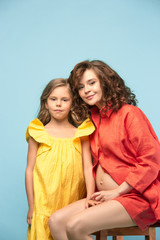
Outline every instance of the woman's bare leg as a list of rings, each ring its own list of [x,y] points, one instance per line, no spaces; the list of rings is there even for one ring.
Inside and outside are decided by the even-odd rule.
[[[66,234],[66,225],[69,220],[71,217],[72,216],[78,213],[83,211],[85,208],[85,199],[82,199],[67,206],[59,210],[52,214],[49,220],[49,226],[52,237],[57,240],[68,240],[68,238]]]
[[[102,204],[86,209],[85,208],[85,199],[84,199],[71,204],[64,208],[57,211],[50,217],[49,222],[49,227],[52,235],[54,239],[59,240],[87,240],[94,239],[89,235],[92,233],[104,229],[123,227],[135,226],[136,225],[131,218],[125,209],[118,201],[112,200],[107,202],[103,202]]]
[[[136,225],[131,218],[125,209],[118,201],[112,200],[111,201],[105,202],[99,205],[86,209],[85,210],[78,213],[70,218],[66,226],[67,235],[69,240],[89,240],[91,239],[90,234],[97,231],[104,229],[109,229],[114,228],[125,227],[134,226]]]

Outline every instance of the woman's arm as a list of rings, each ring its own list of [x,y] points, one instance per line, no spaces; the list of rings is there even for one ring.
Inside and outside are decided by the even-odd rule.
[[[27,216],[27,223],[30,224],[31,224],[32,217],[34,205],[34,197],[33,180],[33,171],[36,160],[36,158],[38,147],[38,143],[31,137],[30,136],[28,143],[28,148],[27,165],[25,175],[25,180],[26,190],[28,201],[29,208]]]
[[[125,180],[129,184],[136,190],[142,194],[157,178],[160,170],[160,144],[158,138],[155,133],[151,124],[145,115],[138,107],[132,106],[125,119],[125,127],[127,135],[128,141],[130,142],[130,146],[133,152],[135,152],[135,167],[131,169],[131,170]]]
[[[82,155],[83,163],[84,175],[86,184],[87,194],[87,200],[88,198],[88,201],[91,196],[95,191],[95,182],[92,172],[92,158],[90,148],[89,136],[88,138],[84,138],[86,139],[82,141]],[[88,204],[89,205],[91,204],[86,203],[86,204],[86,208]]]
[[[97,192],[93,194],[92,193],[91,199],[94,200],[102,202],[106,201],[111,200],[117,197],[128,193],[132,190],[133,190],[133,187],[128,184],[128,183],[124,181],[123,183],[116,188],[112,190],[102,191]]]

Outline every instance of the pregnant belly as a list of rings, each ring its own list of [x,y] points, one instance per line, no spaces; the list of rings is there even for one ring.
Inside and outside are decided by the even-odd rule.
[[[96,182],[97,188],[99,191],[104,190],[110,190],[114,189],[118,187],[118,184],[114,181],[110,175],[105,172],[104,171],[101,166],[100,163],[97,167],[96,174]]]

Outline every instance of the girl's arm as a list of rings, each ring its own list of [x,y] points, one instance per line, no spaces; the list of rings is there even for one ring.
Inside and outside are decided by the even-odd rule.
[[[25,175],[25,180],[26,190],[28,201],[29,208],[27,216],[27,223],[30,224],[31,224],[32,217],[34,205],[34,197],[33,180],[33,171],[36,159],[37,152],[38,148],[38,143],[31,137],[30,136],[28,143],[28,148],[27,165]]]
[[[86,182],[87,196],[86,207],[88,207],[90,205],[95,205],[93,204],[88,202],[91,196],[95,191],[95,183],[94,178],[92,172],[92,159],[90,150],[90,146],[89,137],[82,141],[82,153],[83,165],[85,181]]]

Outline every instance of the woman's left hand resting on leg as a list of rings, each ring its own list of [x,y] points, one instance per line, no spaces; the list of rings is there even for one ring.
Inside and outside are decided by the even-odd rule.
[[[94,200],[86,198],[85,204],[85,208],[87,208],[95,206],[102,203],[101,201]]]
[[[95,193],[91,195],[90,200],[92,200],[102,202],[106,201],[111,200],[117,197],[130,192],[130,191],[134,188],[127,183],[128,182],[123,182],[118,188],[111,190],[103,191],[95,192]]]
[[[117,189],[113,189],[115,190],[101,191],[97,192],[93,194],[92,193],[91,200],[93,200],[102,202],[106,201],[111,200],[119,196],[119,193]]]

